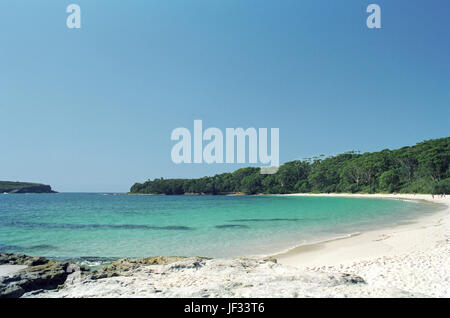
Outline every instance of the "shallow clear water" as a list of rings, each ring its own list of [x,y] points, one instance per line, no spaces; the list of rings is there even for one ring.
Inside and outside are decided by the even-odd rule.
[[[410,221],[424,212],[431,212],[435,209],[428,204],[395,200],[347,198],[252,196],[140,196],[64,193],[60,194],[18,194],[0,195],[0,251],[60,258],[113,257],[140,257],[162,255],[229,257],[265,255],[281,251],[300,244],[333,238],[385,225],[393,225]]]

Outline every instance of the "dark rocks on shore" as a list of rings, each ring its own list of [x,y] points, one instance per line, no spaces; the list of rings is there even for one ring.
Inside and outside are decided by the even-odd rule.
[[[6,264],[13,265],[21,265],[32,266],[43,265],[49,262],[50,261],[43,257],[36,257],[28,256],[24,254],[1,253],[0,253],[0,265]]]
[[[86,271],[87,269],[71,263],[54,261],[49,260],[43,257],[33,257],[21,254],[0,253],[0,265],[25,265],[29,267],[9,276],[0,277],[0,298],[16,298],[21,297],[24,293],[37,292],[44,290],[55,289],[64,284],[69,275],[76,271]]]
[[[8,298],[13,297],[19,297],[28,292],[39,290],[56,289],[58,286],[63,284],[69,274],[66,270],[69,264],[67,263],[47,263],[47,264],[30,267],[23,270],[12,276],[0,278],[0,297],[4,297]]]
[[[148,285],[155,290],[173,295],[180,295],[172,289],[179,284],[185,286],[186,280],[194,271],[201,270],[201,276],[218,275],[218,279],[214,277],[217,290],[216,297],[222,294],[222,289],[226,288],[225,295],[235,295],[237,288],[259,286],[263,284],[273,284],[275,288],[282,289],[283,293],[279,295],[284,295],[287,287],[296,292],[292,295],[297,295],[297,289],[301,284],[305,284],[303,291],[309,293],[307,286],[314,286],[318,288],[348,285],[367,284],[362,277],[351,273],[333,272],[303,272],[278,264],[275,258],[271,257],[262,259],[213,260],[203,257],[152,257],[137,259],[118,259],[96,270],[89,269],[72,263],[55,261],[40,257],[34,257],[18,254],[0,253],[0,265],[25,265],[29,266],[8,276],[0,276],[0,298],[35,297],[45,297],[47,293],[64,297],[77,294],[80,289],[88,292],[87,286],[105,286],[113,285],[106,294],[137,296],[127,288],[134,282],[149,279],[143,285]],[[200,292],[194,288],[191,295],[207,297],[210,293]],[[121,279],[103,280],[108,278],[122,276]],[[281,277],[282,284],[276,283],[277,277]],[[95,297],[95,293],[86,293],[90,297]],[[151,267],[157,265],[167,265],[167,266]],[[230,273],[233,280],[230,282]],[[131,279],[125,276],[134,276]],[[119,292],[114,291],[119,288]]]
[[[129,259],[125,258],[117,260],[99,269],[91,271],[86,267],[75,264],[50,260],[43,257],[33,257],[22,254],[0,253],[0,265],[24,265],[28,267],[8,276],[0,277],[0,298],[17,298],[25,295],[34,295],[45,291],[62,287],[71,274],[77,274],[84,279],[88,279],[95,280],[105,278],[120,276],[131,276],[134,270],[143,265],[160,265],[173,263],[186,258],[173,256],[166,257],[162,256],[137,259]]]

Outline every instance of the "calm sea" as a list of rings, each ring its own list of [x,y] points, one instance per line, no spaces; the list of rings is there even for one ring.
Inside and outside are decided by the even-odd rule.
[[[391,200],[348,198],[250,196],[137,196],[101,194],[61,193],[57,194],[0,194],[0,251],[59,258],[95,260],[122,257],[141,257],[161,255],[229,257],[266,255],[286,250],[297,245],[338,237],[386,225],[393,225],[413,221],[417,216],[432,212],[436,209],[429,204]]]

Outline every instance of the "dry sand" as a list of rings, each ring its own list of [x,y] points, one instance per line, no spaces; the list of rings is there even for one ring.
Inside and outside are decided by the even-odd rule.
[[[384,296],[383,289],[390,290],[396,289],[411,292],[417,295],[450,297],[450,197],[443,198],[439,196],[400,194],[396,195],[388,194],[384,195],[380,194],[368,195],[330,194],[322,196],[361,197],[408,200],[419,200],[442,205],[443,209],[435,213],[421,217],[411,224],[403,225],[366,232],[352,237],[306,246],[301,246],[290,251],[276,256],[279,263],[296,267],[304,270],[326,272],[343,272],[357,274],[366,280],[370,288],[359,289],[358,293],[363,292],[361,296]],[[313,194],[294,194],[298,196],[317,196]]]

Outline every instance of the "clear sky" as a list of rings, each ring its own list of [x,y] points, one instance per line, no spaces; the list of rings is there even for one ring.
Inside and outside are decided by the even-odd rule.
[[[416,144],[422,140],[450,136],[450,1],[282,0],[160,0],[156,1],[80,0],[1,0],[0,5],[0,180],[33,181],[51,184],[56,191],[127,191],[134,182],[157,177],[198,177],[237,169],[240,165],[212,164],[173,164],[169,153],[175,142],[170,140],[171,131],[178,126],[193,129],[193,119],[202,119],[204,127],[280,128],[280,162],[321,154],[330,155],[350,150],[373,151]],[[67,29],[65,9],[71,2],[81,6],[82,29]],[[372,2],[381,6],[382,29],[368,29],[366,8]]]

